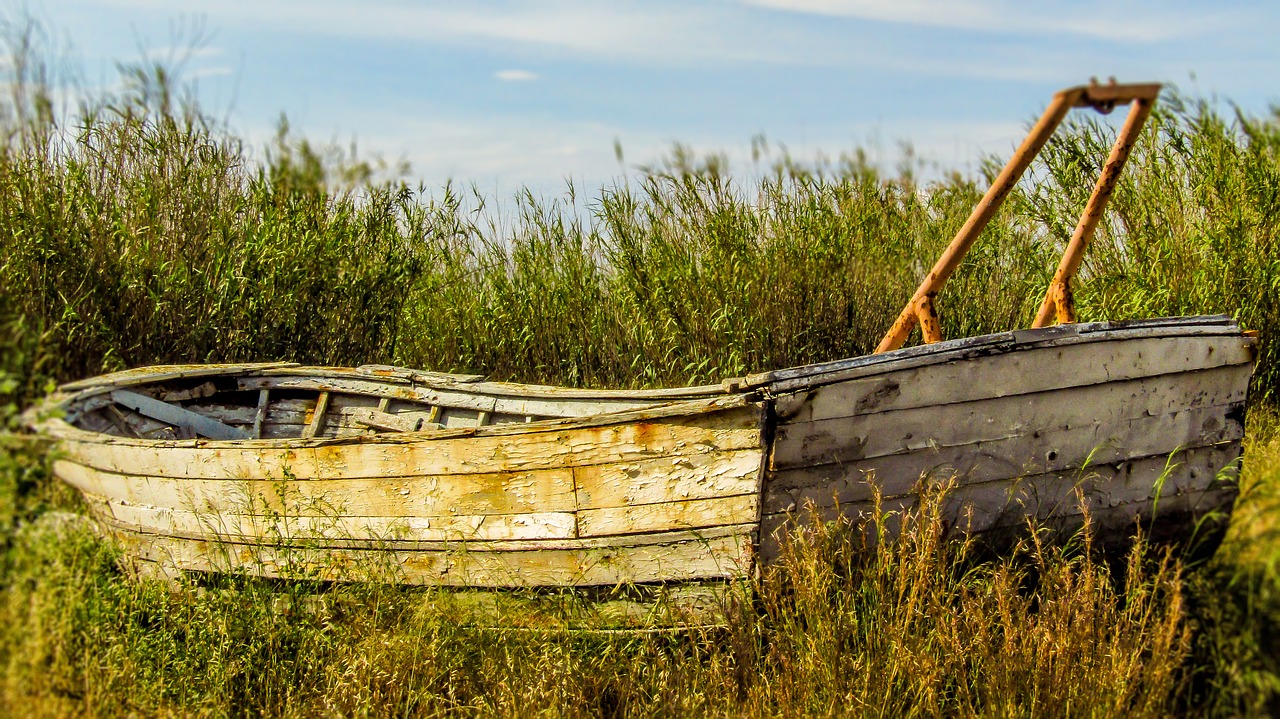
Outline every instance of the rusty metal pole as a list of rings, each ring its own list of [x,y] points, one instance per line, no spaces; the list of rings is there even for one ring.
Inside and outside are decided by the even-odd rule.
[[[1034,328],[1044,327],[1052,323],[1072,323],[1076,321],[1070,281],[1081,265],[1085,252],[1117,183],[1118,179],[1144,124],[1152,109],[1155,98],[1140,97],[1132,100],[1129,113],[1098,179],[1092,194],[1061,260],[1032,326]]]
[[[929,331],[925,332],[925,342],[939,341],[941,337],[933,307],[933,300],[1012,189],[1071,108],[1079,103],[1085,88],[1073,88],[1056,93],[1051,103],[931,270],[877,347],[875,353],[887,352],[898,348],[905,342],[912,329],[924,319]]]
[[[1069,281],[1079,267],[1083,254],[1133,146],[1161,88],[1158,83],[1119,85],[1112,81],[1107,85],[1092,84],[1060,91],[955,237],[913,295],[875,350],[878,354],[900,348],[916,325],[921,325],[925,343],[940,341],[942,336],[933,300],[1001,204],[1072,107],[1091,107],[1106,114],[1119,102],[1131,102],[1131,109],[1065,253],[1033,326],[1043,327],[1052,313],[1061,321],[1075,321]]]

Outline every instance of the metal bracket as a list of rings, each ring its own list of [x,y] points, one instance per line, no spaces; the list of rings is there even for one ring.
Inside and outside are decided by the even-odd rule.
[[[874,351],[880,353],[900,348],[914,327],[920,324],[925,343],[940,341],[942,337],[933,301],[1002,203],[1072,108],[1091,108],[1107,114],[1119,103],[1130,103],[1129,112],[1046,294],[1032,327],[1043,327],[1054,321],[1062,323],[1076,322],[1070,284],[1125,164],[1161,88],[1159,83],[1117,85],[1113,80],[1108,84],[1092,84],[1065,89],[1055,94],[1049,106],[930,271]]]

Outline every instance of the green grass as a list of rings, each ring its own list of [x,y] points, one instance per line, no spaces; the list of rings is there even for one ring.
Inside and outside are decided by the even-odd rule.
[[[1154,556],[1106,566],[1080,551],[1028,546],[995,561],[966,555],[968,547],[939,541],[936,517],[925,512],[899,545],[861,554],[849,527],[829,526],[798,539],[788,562],[760,579],[727,628],[637,635],[490,631],[474,624],[454,596],[375,582],[333,585],[213,579],[176,588],[130,581],[116,567],[114,550],[72,519],[82,509],[72,491],[51,480],[38,446],[6,434],[0,447],[0,711],[17,715],[428,716],[450,713],[646,716],[655,715],[1247,715],[1279,711],[1280,511],[1280,396],[1280,119],[1222,114],[1206,101],[1169,94],[1143,136],[1086,261],[1075,295],[1083,320],[1223,312],[1262,332],[1243,477],[1246,489],[1224,547],[1208,565],[1190,569]],[[127,71],[125,89],[62,116],[51,99],[37,30],[15,36],[27,50],[0,116],[0,424],[53,383],[143,363],[281,360],[334,364],[381,362],[539,382],[594,386],[651,386],[690,383],[868,352],[981,195],[984,178],[887,176],[857,159],[810,166],[784,157],[759,177],[734,177],[721,160],[679,153],[591,196],[488,198],[458,187],[424,188],[381,178],[369,164],[282,134],[260,163],[154,67]],[[1072,124],[1013,195],[938,301],[945,335],[955,337],[1028,326],[1113,133],[1088,121]]]

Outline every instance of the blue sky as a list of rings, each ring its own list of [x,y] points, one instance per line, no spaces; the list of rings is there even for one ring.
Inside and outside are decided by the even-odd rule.
[[[1259,113],[1280,99],[1280,10],[1269,4],[1246,2],[1127,1],[1021,2],[998,0],[719,0],[707,2],[439,2],[286,0],[163,2],[159,0],[62,0],[25,6],[72,46],[89,85],[112,85],[115,61],[172,56],[197,33],[204,41],[183,66],[207,107],[227,116],[234,128],[259,144],[269,138],[282,111],[294,127],[316,141],[358,142],[361,150],[411,162],[414,176],[434,186],[450,179],[505,193],[523,185],[551,193],[568,177],[589,188],[622,174],[613,143],[621,142],[627,166],[655,161],[677,141],[700,151],[724,151],[743,172],[750,170],[751,138],[760,134],[800,158],[836,157],[862,145],[889,168],[897,161],[903,140],[943,167],[970,171],[985,151],[1007,154],[1055,90],[1097,77],[1174,82],[1189,92],[1218,95]]]

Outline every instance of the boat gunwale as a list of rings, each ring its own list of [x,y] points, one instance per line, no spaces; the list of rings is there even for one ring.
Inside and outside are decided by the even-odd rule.
[[[243,368],[237,376],[250,377],[332,377],[485,395],[544,399],[581,400],[630,400],[669,399],[673,401],[734,394],[736,380],[730,379],[720,384],[650,389],[578,388],[545,385],[471,380],[472,375],[455,375],[390,367],[397,372],[388,373],[379,365],[365,365],[354,367],[303,365],[293,362],[268,362],[189,365],[153,365],[84,379],[60,385],[56,391],[77,393],[79,399],[124,388],[171,380],[227,375]]]
[[[229,449],[235,448],[280,449],[302,449],[365,444],[401,445],[422,442],[481,436],[514,436],[646,422],[674,417],[701,415],[751,406],[758,399],[758,393],[746,392],[722,397],[663,403],[650,406],[569,418],[556,418],[524,423],[510,423],[458,428],[426,429],[410,432],[391,432],[341,437],[301,437],[216,440],[204,438],[184,439],[150,439],[117,436],[78,428],[61,417],[45,417],[84,397],[53,395],[27,412],[23,419],[26,426],[58,441],[164,449],[173,448]]]
[[[331,368],[279,363],[199,365],[164,365],[134,369],[64,385],[23,414],[23,425],[55,440],[154,448],[232,448],[295,449],[360,444],[404,444],[478,436],[511,436],[616,425],[704,414],[743,407],[778,396],[816,387],[889,372],[1009,352],[1090,343],[1187,336],[1236,336],[1256,347],[1256,339],[1244,334],[1228,315],[1195,316],[1084,323],[1003,332],[920,345],[887,352],[760,373],[714,385],[656,390],[565,390],[565,394],[547,392],[548,386],[464,381],[434,384],[383,376],[354,368]],[[528,422],[343,437],[237,439],[233,440],[128,438],[81,429],[54,414],[72,404],[123,387],[178,379],[221,376],[309,377],[385,381],[389,386],[405,383],[478,395],[491,395],[490,387],[500,387],[504,396],[555,397],[562,399],[643,399],[642,393],[666,393],[673,401],[577,417],[557,418]],[[713,389],[726,395],[685,399],[680,393]],[[127,375],[127,383],[112,382],[109,378]],[[527,396],[516,391],[524,387],[531,389]]]
[[[1221,314],[1057,325],[1042,328],[1022,329],[918,345],[878,354],[873,354],[748,375],[744,380],[743,389],[764,389],[770,395],[785,394],[813,387],[905,369],[1005,352],[1134,339],[1215,336],[1238,336],[1256,345],[1256,339],[1245,334],[1229,315]]]

